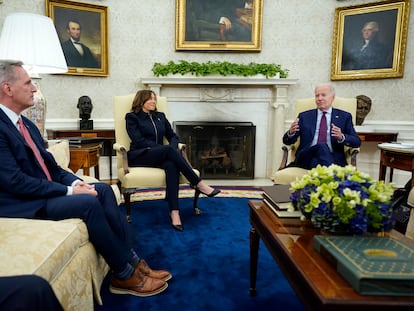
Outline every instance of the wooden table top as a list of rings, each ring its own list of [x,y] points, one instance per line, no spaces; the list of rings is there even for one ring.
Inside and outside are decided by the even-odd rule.
[[[414,310],[414,297],[394,296],[377,296],[359,295],[345,279],[336,271],[335,267],[313,248],[313,236],[321,233],[308,221],[302,221],[296,218],[279,218],[260,200],[250,200],[249,204],[251,225],[256,229],[264,243],[285,274],[294,290],[309,309],[316,310],[382,310],[389,306],[394,310]],[[399,239],[403,239],[414,245],[414,242],[393,229],[390,235]],[[262,273],[259,264],[258,277]]]

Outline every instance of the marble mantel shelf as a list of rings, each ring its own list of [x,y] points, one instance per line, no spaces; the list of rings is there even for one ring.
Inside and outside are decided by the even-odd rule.
[[[193,77],[180,76],[176,77],[160,77],[142,78],[141,80],[142,84],[150,86],[153,85],[246,85],[269,86],[275,86],[292,85],[297,83],[297,79],[280,79],[272,78],[242,77],[225,76],[215,77],[195,76]]]
[[[268,123],[266,143],[266,175],[270,177],[277,168],[281,160],[282,156],[281,149],[282,143],[281,139],[283,135],[286,115],[286,110],[289,106],[288,95],[288,88],[297,83],[298,79],[287,79],[249,77],[221,76],[214,77],[210,76],[191,76],[189,77],[181,76],[175,77],[151,77],[141,78],[141,83],[159,95],[166,96],[173,93],[176,101],[178,97],[180,101],[185,102],[188,98],[190,102],[196,99],[205,102],[202,94],[206,93],[205,89],[213,89],[215,93],[221,95],[215,88],[246,88],[259,90],[253,94],[263,97],[258,99],[269,103],[268,108]],[[269,92],[261,92],[263,88],[271,90],[271,96],[269,99]],[[222,102],[233,102],[235,100],[227,98]],[[177,92],[178,87],[183,92]],[[214,99],[222,97],[218,96]]]

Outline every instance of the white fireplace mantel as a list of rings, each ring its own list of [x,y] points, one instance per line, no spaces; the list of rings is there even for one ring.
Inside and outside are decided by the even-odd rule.
[[[298,79],[283,79],[260,77],[206,76],[208,77],[190,76],[176,76],[172,77],[160,77],[142,78],[141,83],[152,90],[157,94],[161,96],[166,96],[178,102],[216,102],[226,103],[230,102],[235,104],[248,102],[253,103],[257,102],[264,103],[268,103],[268,114],[266,122],[267,128],[264,130],[267,136],[265,140],[265,150],[255,150],[258,152],[263,152],[263,155],[256,154],[256,162],[262,155],[266,163],[263,168],[255,169],[255,177],[259,178],[270,177],[277,168],[282,156],[281,151],[282,137],[284,132],[285,112],[289,106],[288,97],[288,87],[297,83]],[[262,148],[264,144],[256,144]]]

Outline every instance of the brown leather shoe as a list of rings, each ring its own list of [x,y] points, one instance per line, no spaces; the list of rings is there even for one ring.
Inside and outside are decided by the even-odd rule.
[[[135,268],[141,272],[143,274],[152,278],[159,279],[166,281],[170,280],[172,277],[171,273],[165,270],[152,270],[148,265],[144,259],[140,259],[137,266]]]
[[[123,280],[113,277],[112,277],[110,285],[110,292],[116,294],[129,294],[141,297],[145,297],[155,295],[160,293],[165,290],[169,286],[166,282],[162,280],[149,277],[144,275],[136,269],[130,279]]]

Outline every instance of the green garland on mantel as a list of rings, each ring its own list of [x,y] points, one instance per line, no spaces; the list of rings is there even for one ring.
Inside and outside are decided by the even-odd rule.
[[[239,64],[227,62],[205,62],[207,63],[189,62],[181,59],[178,64],[173,61],[169,61],[166,65],[158,62],[154,63],[152,70],[153,74],[157,77],[162,76],[166,76],[169,74],[177,75],[178,74],[184,75],[190,73],[196,76],[221,75],[224,76],[232,75],[248,77],[249,76],[264,75],[266,78],[275,77],[279,72],[280,78],[287,78],[288,74],[288,69],[281,69],[281,65],[273,64],[260,64],[252,62],[248,64]]]

